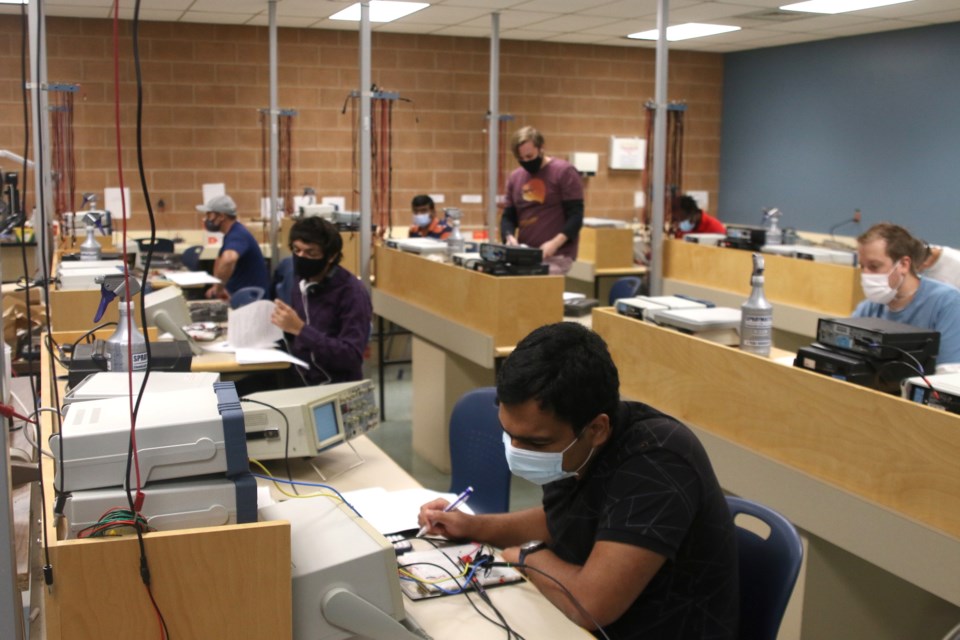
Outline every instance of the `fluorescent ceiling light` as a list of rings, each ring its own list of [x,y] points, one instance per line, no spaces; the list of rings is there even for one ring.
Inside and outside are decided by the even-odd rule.
[[[676,41],[702,37],[741,30],[741,27],[735,26],[720,25],[696,23],[686,23],[667,27],[667,41]],[[652,30],[630,34],[626,37],[633,39],[657,40],[659,36],[658,30],[654,29]]]
[[[0,4],[27,4],[27,0],[0,0]]]
[[[914,0],[809,0],[807,1],[781,6],[780,10],[827,14],[837,14],[909,2]]]
[[[428,3],[416,2],[405,2],[390,0],[370,0],[369,5],[370,22],[387,23],[406,16],[430,6]],[[356,3],[329,17],[333,20],[360,21],[361,17],[361,3]]]

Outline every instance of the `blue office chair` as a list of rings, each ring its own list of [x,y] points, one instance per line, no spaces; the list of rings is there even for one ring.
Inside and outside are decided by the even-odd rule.
[[[623,298],[635,297],[642,285],[642,279],[634,276],[629,276],[620,278],[614,283],[610,290],[609,297],[609,305],[614,305],[616,300]]]
[[[263,299],[265,292],[262,287],[250,286],[239,289],[230,295],[230,308],[236,309],[256,301]]]
[[[297,284],[293,268],[293,258],[288,256],[280,261],[274,273],[273,280],[273,299],[279,299],[283,301],[288,305],[292,304],[292,293],[293,289]]]
[[[189,270],[191,271],[195,271],[199,270],[200,262],[200,255],[205,247],[201,245],[186,248],[181,255],[181,264]]]
[[[503,431],[498,418],[498,408],[495,403],[496,393],[494,387],[483,387],[466,393],[457,402],[451,414],[449,438],[452,473],[450,492],[459,493],[469,486],[473,486],[474,492],[468,504],[475,513],[499,513],[509,511],[511,475],[506,459],[502,437]]]
[[[770,532],[766,539],[737,524],[737,540],[739,559],[740,595],[740,640],[776,640],[787,604],[796,582],[803,557],[803,550],[800,537],[793,525],[783,516],[769,508],[754,502],[736,497],[728,496],[727,501],[732,515],[745,514],[761,521],[769,527]]]

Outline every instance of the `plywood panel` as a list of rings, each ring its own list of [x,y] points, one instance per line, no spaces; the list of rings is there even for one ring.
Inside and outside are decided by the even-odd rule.
[[[577,259],[581,261],[592,262],[597,269],[610,268],[628,268],[633,266],[633,232],[629,229],[583,227],[580,232],[580,240]]]
[[[765,254],[765,292],[768,299],[775,304],[779,302],[819,311],[825,315],[848,316],[863,297],[859,282],[859,270],[853,267],[816,262]],[[737,293],[746,297],[750,292],[750,275],[752,271],[752,260],[750,251],[714,247],[676,240],[664,241],[664,278],[675,279],[706,287]]]
[[[562,320],[562,302],[563,278],[556,276],[497,277],[446,264],[431,261],[416,255],[381,247],[376,249],[377,288],[437,315],[493,337],[495,348],[512,346],[532,330],[546,324]]]
[[[592,327],[607,340],[620,371],[623,394],[649,403],[685,421],[696,424],[727,439],[951,535],[960,538],[960,426],[960,416],[939,411],[878,392],[617,315],[609,310],[594,310]]]

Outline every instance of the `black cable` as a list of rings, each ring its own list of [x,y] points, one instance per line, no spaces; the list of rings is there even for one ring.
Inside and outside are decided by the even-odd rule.
[[[144,300],[146,286],[156,242],[156,230],[155,219],[144,168],[142,144],[142,125],[143,103],[142,80],[139,46],[139,26],[140,0],[135,1],[132,29],[132,38],[136,85],[137,104],[136,115],[136,140],[138,169],[150,225],[150,239],[140,287],[140,305],[141,325],[144,331],[146,358],[146,367],[132,412],[132,421],[124,483],[130,509],[135,513],[133,493],[130,486],[130,475],[134,454],[134,432],[136,420],[151,370],[151,351]],[[163,614],[152,593],[150,573],[142,531],[137,526],[136,530],[140,552],[140,574],[152,604],[160,620],[164,638],[171,637]],[[129,267],[125,258],[124,263],[125,280],[129,283]],[[114,6],[114,24],[116,30],[118,21],[118,6]],[[125,211],[121,211],[122,220],[126,220]],[[133,320],[128,315],[128,321],[133,324]],[[122,250],[126,257],[126,245]],[[133,369],[132,357],[129,366]]]
[[[35,238],[41,261],[44,287],[49,288],[49,258],[47,250],[47,228],[44,215],[45,206],[44,193],[42,187],[44,174],[43,151],[43,127],[37,127],[36,169],[41,185],[36,198],[36,207],[41,223],[38,236],[35,228]],[[21,67],[25,121],[27,121],[27,102],[26,57],[27,27],[25,9],[25,5],[21,5],[21,16],[23,23],[21,57]],[[61,436],[61,456],[59,461],[60,481],[59,491],[54,487],[56,498],[53,511],[56,516],[62,515],[65,498],[63,490],[64,482],[64,467],[63,444]],[[44,521],[43,532],[44,562],[43,572],[45,584],[49,587],[54,583],[52,564],[50,560],[47,530],[47,523]],[[42,47],[38,44],[44,41],[43,27],[45,22],[39,19],[37,38],[38,46],[34,58],[37,83],[41,84]],[[50,379],[53,383],[51,389],[55,406],[60,407],[54,358],[52,356],[48,361]],[[25,209],[27,190],[26,172],[27,168],[26,158],[29,154],[29,125],[25,122],[24,184],[21,192]],[[27,308],[30,344],[32,345],[32,318],[30,311],[28,286],[27,295]],[[44,16],[42,0],[36,0],[35,10],[39,16]],[[62,421],[58,412],[54,424],[56,433],[61,433]],[[46,516],[46,504],[44,492],[40,491],[44,520]],[[42,101],[38,98],[45,87],[37,86],[36,109]],[[48,334],[52,333],[49,314],[47,314],[45,325]],[[42,467],[41,463],[39,480],[43,485]],[[41,113],[38,118],[46,115]]]
[[[514,637],[518,640],[525,640],[522,636],[512,629],[503,616],[487,595],[479,581],[474,582],[475,589],[479,596],[494,612],[502,624],[486,615],[471,601],[471,604],[477,612],[484,618],[493,624],[501,627],[507,631],[509,640]],[[442,545],[449,542],[446,538],[433,538],[425,537],[424,539],[445,557],[446,557],[453,567],[458,565],[459,559],[451,558],[444,550]],[[474,557],[479,557],[486,545],[480,545]],[[463,590],[463,594],[467,595],[468,591],[465,586]],[[489,562],[486,566],[490,567],[495,566]],[[439,567],[451,575],[445,568]],[[492,553],[488,557],[493,558]]]
[[[275,411],[280,414],[285,424],[285,435],[284,458],[285,466],[289,480],[293,483],[292,471],[290,465],[289,451],[290,437],[290,426],[289,421],[283,411],[276,407],[265,402],[244,397],[239,400],[242,402],[248,402],[264,406]],[[291,484],[296,495],[300,495],[295,484]]]
[[[469,590],[465,589],[461,591],[475,611],[482,617],[491,623],[508,631],[508,629],[495,620],[483,613],[471,597]],[[399,568],[404,568],[417,565],[431,566],[439,569],[448,575],[456,583],[458,577],[445,567],[434,563],[424,562],[404,564],[398,564]]]
[[[488,566],[495,567],[506,567],[521,568],[526,571],[533,571],[547,578],[556,584],[568,598],[580,613],[595,626],[595,630],[601,634],[606,640],[610,640],[609,636],[598,622],[580,603],[576,598],[563,583],[553,576],[542,570],[525,564],[515,564],[504,562],[493,562]]]
[[[111,326],[117,325],[117,322],[111,321],[107,321],[109,322],[102,323],[98,325],[86,332],[73,342],[71,346],[71,350],[75,350],[78,344],[83,340],[97,331]]]

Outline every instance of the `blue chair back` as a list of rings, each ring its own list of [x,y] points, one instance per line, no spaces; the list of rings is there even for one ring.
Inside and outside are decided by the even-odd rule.
[[[615,301],[619,299],[632,297],[636,295],[642,284],[641,278],[633,276],[629,276],[618,279],[611,288],[609,295],[609,305],[614,305]]]
[[[204,248],[201,244],[196,246],[192,246],[185,249],[181,255],[181,264],[189,270],[191,271],[195,271],[199,270],[200,260],[200,255]]]
[[[230,305],[232,309],[236,309],[256,301],[261,300],[265,294],[263,287],[250,286],[239,289],[230,295]]]
[[[450,492],[459,493],[469,486],[473,486],[474,492],[468,504],[476,513],[499,513],[509,511],[511,475],[506,459],[502,437],[503,431],[498,418],[498,408],[495,403],[496,393],[494,387],[483,387],[464,394],[456,403],[451,415],[449,436],[452,471]]]
[[[728,496],[727,501],[732,515],[745,514],[761,521],[769,527],[770,532],[766,539],[737,524],[737,540],[739,559],[740,595],[740,640],[776,640],[785,610],[798,576],[803,554],[800,536],[792,524],[780,514],[767,507],[745,499]]]
[[[292,304],[292,291],[297,284],[293,268],[293,258],[288,256],[280,261],[274,273],[273,282],[273,298],[281,300],[289,305]]]

